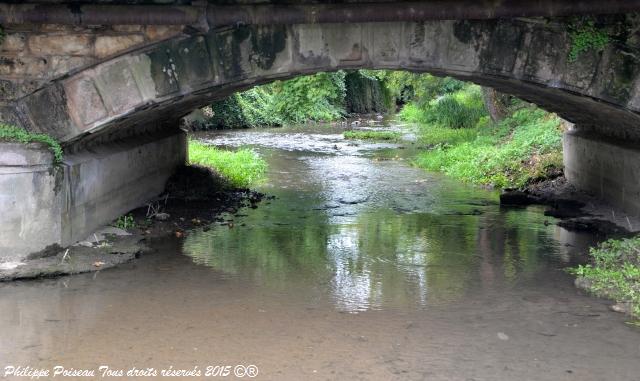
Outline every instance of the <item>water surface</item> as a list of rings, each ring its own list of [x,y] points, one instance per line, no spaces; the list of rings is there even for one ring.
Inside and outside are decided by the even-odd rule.
[[[168,239],[153,243],[157,252],[114,270],[59,279],[0,284],[0,364],[96,368],[104,364],[117,368],[191,368],[220,364],[255,364],[259,369],[258,379],[381,380],[638,380],[640,372],[640,332],[607,308],[607,302],[579,294],[563,268],[583,262],[586,248],[600,238],[571,233],[559,227],[538,208],[500,208],[497,193],[469,186],[410,166],[408,160],[416,148],[407,129],[408,142],[380,144],[344,141],[337,127],[320,126],[310,131],[295,128],[198,134],[198,139],[228,147],[253,146],[269,163],[269,174],[260,189],[276,198],[226,218],[234,220],[233,228],[223,225],[195,231],[182,241]]]

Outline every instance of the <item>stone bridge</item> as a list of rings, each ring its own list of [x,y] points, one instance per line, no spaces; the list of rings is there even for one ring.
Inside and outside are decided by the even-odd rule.
[[[640,4],[633,1],[614,1],[604,6],[594,1],[540,0],[527,8],[517,1],[479,2],[441,1],[319,5],[266,5],[220,6],[197,1],[190,5],[68,5],[54,3],[18,5],[0,4],[0,21],[4,23],[6,36],[1,48],[0,75],[1,94],[0,119],[29,131],[49,134],[64,144],[66,156],[63,165],[52,170],[50,155],[40,147],[5,144],[0,153],[0,202],[4,212],[0,220],[0,261],[64,246],[86,237],[91,231],[160,193],[172,169],[186,160],[185,136],[177,129],[179,119],[194,109],[251,86],[310,73],[358,68],[407,70],[450,76],[498,89],[534,103],[576,124],[576,128],[565,136],[565,167],[569,180],[632,213],[640,214],[640,156],[634,144],[640,140],[640,19],[632,11],[640,10]],[[609,34],[611,40],[602,51],[588,50],[572,63],[568,58],[572,45],[569,25],[574,14],[592,15],[599,28]]]

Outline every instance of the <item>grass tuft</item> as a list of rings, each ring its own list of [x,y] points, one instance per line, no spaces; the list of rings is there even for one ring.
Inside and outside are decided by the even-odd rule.
[[[212,169],[228,182],[230,186],[244,188],[248,187],[263,178],[267,165],[265,161],[254,151],[250,149],[242,149],[235,151],[230,151],[207,145],[194,140],[189,140],[189,163],[199,165]]]
[[[379,131],[361,130],[356,131],[344,131],[343,135],[345,139],[373,140],[388,140],[386,141],[394,140],[398,140],[401,138],[401,134],[397,132],[391,131]]]
[[[640,318],[640,237],[619,240],[611,239],[589,250],[592,264],[579,266],[568,271],[571,273],[586,280],[590,283],[590,290],[598,296],[613,299],[618,302],[630,304],[632,315]]]
[[[54,164],[58,164],[61,163],[63,156],[63,150],[59,143],[53,138],[45,134],[39,134],[31,133],[21,128],[5,124],[0,124],[0,141],[21,143],[25,144],[32,143],[42,143],[48,146],[54,156]]]

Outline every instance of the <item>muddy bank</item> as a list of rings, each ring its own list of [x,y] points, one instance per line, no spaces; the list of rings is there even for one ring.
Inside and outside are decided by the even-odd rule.
[[[234,218],[238,215],[241,208],[256,208],[266,195],[246,189],[236,189],[228,188],[223,180],[206,168],[191,166],[180,168],[168,182],[164,194],[151,201],[146,205],[130,212],[126,216],[132,218],[125,229],[109,226],[100,229],[85,239],[67,248],[52,252],[50,255],[13,263],[0,263],[0,282],[23,279],[45,278],[105,270],[133,260],[143,254],[152,251],[148,243],[152,240],[173,236],[177,238],[186,237],[191,229],[201,226],[205,230],[216,224],[234,227]]]
[[[640,218],[629,215],[594,196],[576,189],[573,185],[569,184],[564,176],[535,183],[521,190],[507,189],[500,196],[500,201],[502,206],[524,206],[536,204],[548,206],[544,215],[560,219],[557,225],[571,231],[592,233],[605,236],[626,236],[640,231]]]
[[[130,261],[149,249],[142,236],[135,234],[130,234],[120,230],[116,231],[107,228],[107,234],[102,230],[95,233],[96,238],[89,238],[85,241],[78,243],[51,256],[32,259],[18,263],[2,263],[0,269],[0,281],[6,281],[22,279],[47,278],[64,275],[77,274],[108,269]]]

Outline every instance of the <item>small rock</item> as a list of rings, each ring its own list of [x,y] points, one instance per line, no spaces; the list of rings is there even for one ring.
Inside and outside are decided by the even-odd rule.
[[[167,213],[157,213],[154,217],[156,220],[161,221],[167,221],[170,217],[171,216]]]
[[[617,303],[608,307],[614,312],[623,313],[629,313],[630,311],[628,303]]]
[[[499,339],[505,341],[509,340],[509,336],[506,334],[502,332],[498,332],[497,335]]]

